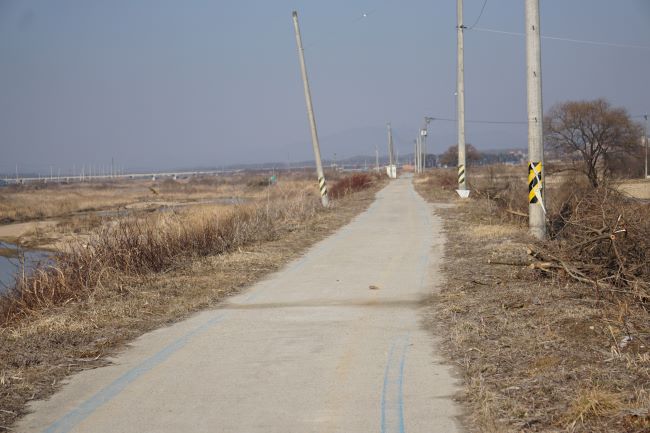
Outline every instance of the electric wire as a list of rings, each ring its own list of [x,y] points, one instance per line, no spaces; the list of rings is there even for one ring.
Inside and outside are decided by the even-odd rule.
[[[618,48],[626,48],[637,49],[650,50],[650,46],[615,43],[600,41],[577,39],[554,36],[546,36],[542,35],[541,38],[543,39],[576,43],[600,46],[604,46]],[[525,36],[526,33],[506,31],[494,29],[475,27],[470,29],[478,32],[482,32],[500,34],[515,36]]]
[[[487,0],[484,0],[484,2],[480,12],[477,18],[473,24],[470,26],[466,28],[470,30],[472,29],[477,25],[480,20],[482,16],[484,11],[487,4]]]
[[[465,123],[488,124],[506,124],[521,125],[525,125],[529,123],[526,121],[520,121],[512,120],[514,121],[486,120],[465,120]],[[448,118],[436,117],[431,116],[431,120],[437,121],[456,122],[457,120],[452,118]]]

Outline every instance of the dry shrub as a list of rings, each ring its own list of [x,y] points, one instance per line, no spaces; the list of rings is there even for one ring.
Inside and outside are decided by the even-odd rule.
[[[10,296],[0,298],[0,324],[8,322],[19,316],[27,315],[32,311],[84,298],[111,273],[122,275],[142,275],[170,270],[181,258],[206,256],[229,252],[248,244],[276,239],[282,231],[291,231],[316,212],[318,201],[312,196],[303,194],[261,205],[239,206],[223,213],[205,212],[199,214],[181,213],[154,214],[142,217],[130,217],[119,220],[113,225],[105,226],[94,234],[88,244],[72,243],[53,258],[53,263],[37,268],[32,275],[19,278]]]
[[[428,198],[438,201],[445,201],[453,198],[457,196],[455,192],[457,188],[457,182],[455,170],[451,169],[436,168],[428,171],[425,175],[417,175],[414,179],[414,187]]]
[[[492,202],[503,219],[508,220],[520,218],[527,215],[528,207],[527,197],[528,193],[527,188],[526,181],[523,177],[512,174],[502,174],[501,166],[490,166],[486,168],[487,173],[483,177],[477,178],[473,178],[469,183],[469,189],[472,191],[471,196],[475,199],[486,199]]]
[[[339,199],[351,193],[357,192],[369,188],[373,183],[373,176],[366,173],[356,173],[349,176],[342,177],[329,188],[329,196],[333,199]]]
[[[425,182],[429,187],[442,189],[443,190],[453,192],[458,188],[458,182],[456,172],[452,169],[436,169],[427,174]]]
[[[605,288],[612,292],[623,292],[634,295],[638,299],[646,303],[650,298],[650,209],[650,204],[629,198],[615,190],[602,187],[597,189],[586,189],[575,192],[567,197],[557,213],[550,217],[551,236],[555,241],[548,244],[549,249],[561,260],[572,265],[586,280],[590,280],[597,289]]]

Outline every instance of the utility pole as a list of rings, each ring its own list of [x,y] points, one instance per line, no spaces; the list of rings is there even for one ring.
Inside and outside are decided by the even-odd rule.
[[[427,154],[426,141],[428,134],[428,124],[433,120],[435,120],[431,117],[426,117],[425,115],[424,120],[423,128],[421,132],[422,149],[423,156],[422,167],[422,172],[426,171],[427,158]]]
[[[300,62],[301,71],[303,83],[308,115],[311,131],[312,142],[316,166],[322,205],[326,208],[329,204],[328,193],[321,160],[319,143],[309,84],[304,56],[304,49],[302,43],[297,12],[293,11],[292,15]]]
[[[458,189],[462,191],[466,190],[466,160],[465,137],[465,105],[464,82],[464,31],[465,27],[463,23],[463,0],[457,0],[457,108],[458,148]]]
[[[391,124],[387,122],[388,147],[389,159],[389,164],[391,167],[394,163],[393,146],[392,132],[391,129]]]
[[[526,41],[528,128],[528,144],[529,168],[528,181],[529,193],[528,197],[529,203],[529,229],[531,234],[539,239],[543,239],[546,235],[544,197],[543,144],[543,118],[540,33],[539,0],[525,0]]]
[[[414,141],[414,159],[413,163],[414,167],[414,171],[416,174],[419,173],[418,149],[419,145],[419,135]]]
[[[645,177],[647,180],[648,176],[648,113],[647,113],[642,116],[645,120],[645,124],[643,128],[643,141],[645,144]]]
[[[375,169],[378,173],[379,171],[379,159],[377,143],[376,143],[375,148],[376,160],[376,164]]]
[[[418,133],[417,142],[417,169],[418,173],[422,173],[422,140],[421,131],[419,135]]]
[[[395,154],[393,140],[392,131],[390,122],[387,123],[388,145],[389,160],[388,173],[389,178],[394,179],[397,177],[397,168],[395,158]]]

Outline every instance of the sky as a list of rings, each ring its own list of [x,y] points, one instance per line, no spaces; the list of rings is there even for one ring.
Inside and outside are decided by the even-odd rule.
[[[130,169],[174,169],[276,161],[284,164],[313,159],[291,12],[298,10],[323,159],[339,158],[386,152],[386,122],[392,122],[397,150],[403,155],[413,151],[413,142],[424,116],[455,119],[456,55],[456,0],[271,0],[108,0],[0,0],[0,172],[13,172],[17,163],[21,172],[69,172],[73,167],[118,165]],[[542,72],[544,109],[567,100],[604,98],[638,116],[650,111],[650,0],[541,0],[541,34],[565,38],[616,43],[616,47],[542,39]],[[524,30],[524,0],[488,0],[478,23],[465,32],[466,140],[480,149],[526,148],[526,125],[478,125],[471,120],[521,121],[526,120],[525,41],[523,36],[485,31],[520,33]],[[433,121],[429,128],[428,150],[439,154],[456,141],[454,121]],[[464,0],[466,26],[474,25],[485,0]]]

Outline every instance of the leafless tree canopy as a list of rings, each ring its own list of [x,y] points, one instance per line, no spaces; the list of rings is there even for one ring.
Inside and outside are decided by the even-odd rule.
[[[441,155],[439,160],[441,164],[452,167],[457,166],[458,160],[458,147],[459,146],[455,145],[451,146]],[[481,154],[472,144],[466,143],[466,160],[467,164],[471,164],[474,162],[481,160]]]
[[[579,161],[574,168],[586,174],[592,186],[597,187],[605,174],[612,167],[607,167],[608,161],[614,161],[616,155],[638,153],[642,131],[640,125],[633,122],[625,109],[612,107],[605,99],[599,99],[592,101],[570,101],[556,105],[546,114],[544,127],[545,141],[550,150],[554,151],[560,156],[574,162]]]

